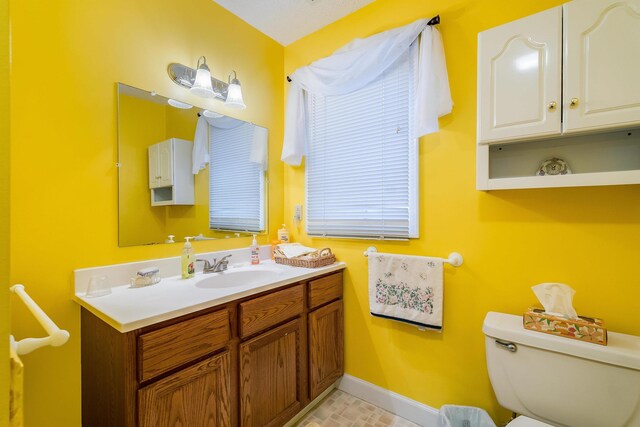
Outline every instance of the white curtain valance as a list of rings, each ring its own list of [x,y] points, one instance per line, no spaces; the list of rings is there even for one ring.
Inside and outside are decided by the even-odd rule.
[[[332,55],[314,62],[310,66],[301,67],[292,74],[285,114],[285,128],[282,161],[294,166],[299,165],[306,152],[307,138],[306,134],[307,130],[306,92],[321,96],[331,96],[348,94],[364,87],[376,79],[404,53],[421,33],[419,68],[419,78],[416,96],[416,104],[414,121],[415,137],[438,131],[438,117],[451,112],[452,104],[441,37],[435,27],[427,25],[428,19],[421,19],[408,25],[376,34],[367,38],[354,40],[337,51]]]

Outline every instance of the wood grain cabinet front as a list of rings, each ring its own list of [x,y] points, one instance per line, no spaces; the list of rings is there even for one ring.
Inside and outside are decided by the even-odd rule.
[[[246,427],[270,427],[281,426],[303,408],[305,401],[301,388],[301,324],[301,320],[297,319],[263,334],[240,345],[240,400],[241,426]]]
[[[83,307],[82,314],[82,424],[91,427],[217,427],[234,426],[279,427],[285,424],[312,400],[333,384],[343,373],[342,272],[338,271],[233,301],[126,333],[119,332]]]
[[[304,293],[303,285],[298,285],[283,290],[274,292],[257,298],[252,299],[246,302],[240,303],[240,315],[241,319],[240,330],[241,337],[244,338],[278,324],[290,318],[302,314],[304,307],[304,301],[303,297]]]
[[[228,310],[221,310],[179,323],[138,336],[138,349],[140,357],[139,375],[140,381],[145,381],[221,348],[225,346],[230,338],[230,324]]]
[[[230,357],[228,351],[216,356],[212,357],[175,373],[143,388],[138,391],[139,427],[171,427],[182,426],[225,427],[231,425],[230,390]]]
[[[308,317],[309,329],[309,384],[310,400],[314,399],[344,374],[343,358],[343,303],[341,299],[333,302],[310,313]]]

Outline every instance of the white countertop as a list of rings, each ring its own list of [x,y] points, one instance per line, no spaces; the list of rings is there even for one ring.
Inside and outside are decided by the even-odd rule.
[[[193,279],[182,280],[179,276],[165,277],[158,284],[139,288],[132,288],[128,285],[110,287],[113,293],[97,297],[86,297],[83,292],[75,291],[74,300],[120,332],[127,332],[163,321],[286,285],[346,268],[342,261],[329,266],[311,269],[280,265],[269,259],[256,266],[256,270],[268,270],[276,273],[259,279],[248,285],[242,284],[224,287],[199,287],[198,284],[216,275],[224,275],[226,272],[209,274],[197,273]],[[253,266],[232,266],[228,271],[233,272],[234,268],[250,271]]]

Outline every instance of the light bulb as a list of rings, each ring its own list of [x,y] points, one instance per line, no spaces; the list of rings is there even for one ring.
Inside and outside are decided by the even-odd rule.
[[[240,84],[238,80],[234,79],[228,86],[228,92],[227,97],[225,103],[226,106],[237,109],[245,109],[246,107],[245,103],[244,103]]]
[[[211,74],[209,68],[206,64],[206,59],[203,55],[198,61],[198,62],[195,80],[191,88],[190,87],[190,92],[197,96],[205,98],[211,98],[215,96],[212,86],[211,78]],[[200,59],[203,59],[203,63],[200,65]]]

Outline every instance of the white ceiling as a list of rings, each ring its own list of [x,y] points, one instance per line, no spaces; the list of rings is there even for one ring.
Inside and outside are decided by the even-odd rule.
[[[285,46],[341,18],[374,1],[375,0],[212,0],[281,44]]]

